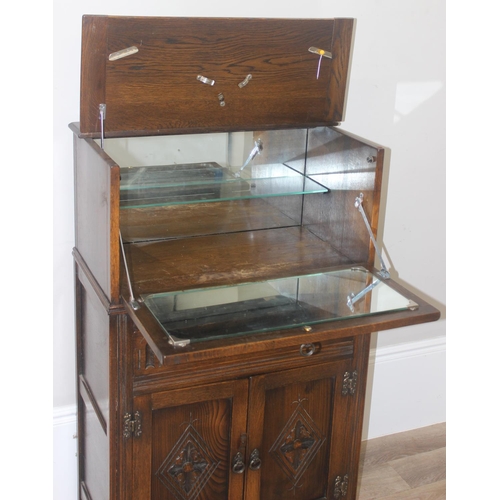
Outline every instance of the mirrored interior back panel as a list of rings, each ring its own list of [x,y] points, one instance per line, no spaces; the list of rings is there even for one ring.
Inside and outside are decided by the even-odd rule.
[[[105,151],[120,165],[120,226],[124,242],[143,242],[183,237],[277,228],[303,225],[319,237],[339,248],[353,245],[352,238],[358,238],[361,251],[353,261],[366,260],[367,244],[365,230],[356,231],[356,224],[345,231],[345,204],[354,205],[354,201],[360,190],[364,191],[366,203],[371,204],[376,184],[375,167],[376,149],[348,138],[327,126],[313,129],[292,129],[269,131],[215,133],[171,136],[105,139],[104,144]]]

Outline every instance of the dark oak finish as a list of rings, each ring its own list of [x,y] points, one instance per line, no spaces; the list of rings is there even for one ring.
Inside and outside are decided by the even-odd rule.
[[[75,206],[76,228],[75,233],[76,248],[88,266],[92,269],[92,273],[109,300],[114,304],[119,303],[119,182],[119,168],[97,145],[94,140],[86,139],[78,140],[75,134],[74,146],[75,152]],[[73,124],[72,128],[76,133],[77,129]]]
[[[134,457],[139,466],[134,470],[133,498],[169,499],[200,498],[207,500],[216,500],[222,498],[241,498],[244,476],[230,473],[232,458],[242,446],[241,438],[246,432],[247,410],[246,396],[248,385],[244,379],[212,385],[195,387],[190,390],[176,390],[137,397],[135,407],[143,411],[143,438],[134,442]]]
[[[106,103],[106,136],[145,135],[217,130],[290,127],[305,124],[333,124],[343,119],[354,20],[350,19],[274,19],[160,18],[85,16],[83,22],[81,133],[97,136],[100,131],[99,104]],[[333,53],[332,59],[323,58],[319,78],[316,79],[319,56],[308,51],[311,46]],[[110,62],[108,55],[130,47],[137,47],[138,53]],[[215,80],[215,85],[203,84],[197,79],[198,75]],[[238,86],[249,74],[253,76],[243,89]],[[220,106],[218,96],[222,92],[226,106]]]
[[[126,252],[130,272],[138,295],[148,293],[203,287],[209,285],[235,284],[250,281],[291,276],[352,262],[303,228],[292,227],[252,232],[243,232],[194,238],[187,240],[173,240],[150,243],[142,243],[127,247]]]
[[[234,201],[163,206],[148,208],[139,208],[123,210],[120,215],[122,226],[122,237],[126,243],[145,241],[151,241],[185,237],[218,234],[223,231],[229,233],[297,225],[298,223],[275,208],[266,200],[258,199],[256,200],[238,200]]]
[[[329,102],[327,120],[341,122],[344,118],[350,66],[351,50],[355,27],[354,20],[338,19],[334,19],[334,25],[332,47],[333,58],[330,79],[328,97]]]
[[[249,472],[246,487],[246,498],[257,498],[277,500],[287,495],[301,500],[333,497],[333,481],[328,480],[346,468],[345,459],[348,453],[345,444],[343,427],[332,423],[346,420],[348,397],[342,395],[342,384],[343,376],[351,361],[338,364],[334,363],[252,377],[250,395],[250,407],[252,416],[248,430],[250,450],[259,449],[262,460],[261,470]]]
[[[298,500],[355,500],[371,332],[439,319],[439,311],[389,279],[386,283],[420,305],[419,309],[334,320],[304,328],[293,328],[193,343],[182,348],[171,345],[160,325],[145,306],[134,309],[120,242],[122,233],[133,295],[219,286],[322,272],[360,264],[373,271],[375,250],[353,201],[362,189],[364,205],[373,233],[377,233],[384,148],[330,126],[343,119],[354,28],[354,19],[209,19],[83,16],[80,124],[71,124],[75,147],[75,251],[78,418],[80,498],[89,500],[270,500],[294,497]],[[267,131],[266,142],[284,144],[273,129],[296,130],[306,149],[295,148],[289,159],[305,165],[306,175],[328,189],[328,193],[225,201],[120,210],[120,167],[96,141],[100,130],[98,106],[106,103],[105,135],[111,137],[253,130]],[[332,52],[332,59],[322,58],[320,76],[316,79],[319,56],[308,51],[312,45]],[[109,54],[136,45],[137,53],[110,62]],[[275,152],[266,149],[259,161],[273,163]],[[196,80],[198,74],[217,80],[213,87]],[[248,73],[254,74],[246,87],[237,86]],[[335,296],[344,301],[348,290],[338,289]],[[219,106],[218,93],[223,93],[226,106]]]

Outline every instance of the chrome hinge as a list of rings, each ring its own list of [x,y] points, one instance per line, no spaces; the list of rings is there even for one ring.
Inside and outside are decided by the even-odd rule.
[[[341,497],[339,496],[343,496],[343,497],[347,495],[348,485],[348,476],[347,474],[342,478],[341,476],[337,476],[335,479],[334,490],[334,498],[336,499]]]
[[[353,371],[352,374],[348,372],[345,372],[343,380],[342,393],[344,396],[348,394],[353,395],[355,394],[357,382],[357,371]]]
[[[100,146],[102,150],[104,147],[104,123],[106,116],[106,104],[102,103],[100,104],[99,105],[99,116],[101,132],[100,139]]]
[[[129,438],[133,436],[137,437],[141,436],[142,432],[142,419],[141,415],[139,411],[135,411],[133,415],[127,412],[124,416],[124,429],[123,434],[125,438]]]

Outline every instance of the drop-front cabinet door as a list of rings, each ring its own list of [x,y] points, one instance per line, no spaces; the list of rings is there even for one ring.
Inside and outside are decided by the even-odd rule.
[[[158,393],[136,397],[134,401],[134,410],[142,414],[141,435],[134,438],[133,499],[148,500],[238,500],[243,498],[243,465],[247,424],[248,380],[242,380]],[[232,472],[233,467],[241,474]]]
[[[345,375],[350,366],[348,362],[338,362],[254,377],[250,380],[250,389],[248,427],[248,467],[245,500],[282,500],[287,498],[295,500],[310,500],[346,498],[346,491],[341,491],[341,484],[348,471],[352,432],[352,427],[349,423],[348,409],[352,400],[343,388]]]

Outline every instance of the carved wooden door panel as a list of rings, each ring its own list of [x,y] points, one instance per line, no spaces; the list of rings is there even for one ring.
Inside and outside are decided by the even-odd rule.
[[[231,472],[233,459],[240,450],[244,453],[248,395],[248,380],[242,380],[179,390],[169,391],[135,398],[134,409],[143,414],[140,437],[134,438],[134,475],[133,498],[139,500],[235,500],[242,499],[244,475]]]
[[[349,398],[342,395],[343,379],[349,364],[345,361],[255,377],[251,378],[250,389],[247,460],[248,466],[245,500],[281,500],[285,498],[296,500],[311,500],[344,498],[335,479],[345,476],[348,466],[351,426],[347,423],[348,417]],[[254,461],[258,452],[259,457],[252,468],[252,455]]]

